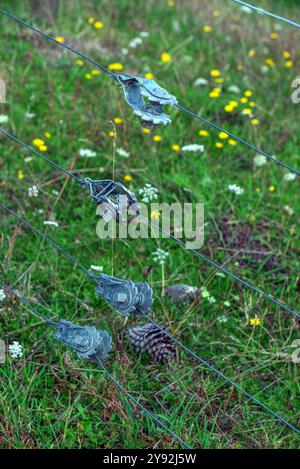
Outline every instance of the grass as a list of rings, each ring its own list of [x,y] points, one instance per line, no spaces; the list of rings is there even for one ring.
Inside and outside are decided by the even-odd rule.
[[[46,155],[61,165],[96,179],[131,175],[134,180],[127,186],[136,192],[147,182],[158,188],[160,202],[204,202],[206,226],[204,252],[237,274],[298,310],[299,273],[299,181],[287,182],[283,178],[286,171],[271,162],[258,169],[252,162],[255,154],[240,144],[217,149],[218,134],[211,129],[207,138],[199,137],[200,123],[174,109],[169,109],[173,123],[146,136],[121,95],[121,90],[102,73],[88,81],[84,76],[93,69],[87,63],[82,67],[74,64],[78,58],[1,16],[1,52],[0,77],[7,82],[7,104],[1,104],[0,114],[8,114],[9,122],[2,125],[27,143],[50,132]],[[125,72],[142,75],[149,72],[184,105],[299,169],[298,106],[291,103],[291,83],[295,79],[299,62],[298,31],[256,14],[245,14],[229,1],[181,2],[172,7],[166,2],[88,1],[62,2],[54,20],[44,12],[32,11],[32,2],[25,1],[13,9],[10,1],[3,1],[2,7],[53,35],[63,35],[65,41],[104,64],[119,62],[125,65]],[[170,240],[105,241],[96,237],[96,210],[80,187],[37,158],[25,160],[30,154],[1,136],[1,201],[18,212],[86,266],[101,264],[107,273],[137,281],[145,279],[155,290],[154,318],[188,346],[293,424],[299,427],[299,364],[292,363],[293,342],[299,335],[299,322],[271,303],[204,264]],[[299,437],[178,349],[177,361],[168,367],[154,363],[130,350],[123,336],[127,326],[142,323],[139,319],[123,319],[95,294],[95,288],[82,272],[29,230],[17,225],[14,219],[1,213],[1,269],[6,283],[41,304],[41,311],[55,318],[64,318],[79,324],[93,324],[112,333],[114,349],[106,363],[113,374],[137,398],[191,445],[198,448],[299,448]],[[50,330],[9,296],[1,306],[1,336],[8,344],[17,339],[25,347],[22,360],[8,359],[0,369],[0,445],[5,448],[157,448],[177,448],[178,443],[127,402],[99,368],[76,358],[74,353],[55,341]],[[206,288],[217,301],[212,305],[204,298],[191,306],[173,305],[162,293],[162,281],[168,286],[179,282]],[[240,100],[245,90],[252,90],[260,126],[254,126],[240,113],[245,105],[239,104],[237,113],[225,113],[224,106],[231,100]],[[300,14],[296,1],[269,1],[258,3],[299,22]],[[116,145],[130,152],[130,158],[113,157],[112,122],[117,115],[125,121],[117,130]],[[218,99],[209,99],[209,91],[216,85],[210,75],[211,69],[220,69],[224,78],[223,91]],[[202,142],[205,146],[204,154],[175,153],[171,149],[172,144],[185,145]],[[153,262],[152,254],[158,246],[169,252],[162,279],[162,269]],[[122,51],[141,30],[150,33],[140,46],[124,56]],[[96,159],[80,158],[79,148],[90,148],[98,153]],[[86,21],[91,16],[104,22],[104,28],[98,31]],[[238,184],[245,190],[242,196],[230,194],[228,184]],[[291,51],[294,67],[287,70],[282,53]],[[39,198],[28,198],[28,187],[39,186]],[[172,61],[162,65],[160,57],[164,51],[172,53]],[[43,221],[53,218],[59,223],[59,228],[44,227]],[[254,329],[248,323],[257,314],[263,324]],[[273,58],[275,67],[262,72],[266,58]],[[198,77],[206,78],[209,84],[198,88],[194,83]],[[229,91],[230,85],[239,85],[241,92],[236,94]],[[153,142],[153,134],[163,136],[160,143]],[[203,33],[204,24],[212,27],[212,33]],[[279,38],[273,41],[269,34],[278,31]],[[293,215],[287,215],[286,204],[294,210]],[[23,171],[24,179],[18,179],[18,170]],[[256,56],[249,57],[250,49],[256,50]],[[221,16],[212,16],[217,9]]]

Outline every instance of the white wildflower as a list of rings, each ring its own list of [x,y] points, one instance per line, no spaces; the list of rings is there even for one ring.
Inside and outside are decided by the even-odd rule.
[[[208,80],[204,78],[198,78],[194,81],[193,85],[194,83],[194,86],[204,86],[208,84]]]
[[[0,115],[0,124],[7,123],[9,119],[10,118],[6,115],[2,115],[4,114]]]
[[[145,38],[149,37],[149,32],[143,31],[141,32],[140,33],[140,37]]]
[[[9,352],[12,358],[22,358],[23,354],[23,347],[19,342],[15,341],[13,341],[13,343],[9,345]]]
[[[223,305],[224,303],[224,306],[228,307],[232,306],[231,305],[229,301],[224,301]]]
[[[91,269],[95,271],[102,272],[103,270],[103,266],[101,265],[91,265],[90,268]]]
[[[24,162],[27,163],[31,162],[33,158],[31,157],[26,157],[25,159],[24,157]]]
[[[121,147],[119,148],[117,148],[116,151],[117,154],[122,157],[127,158],[130,156],[130,153]]]
[[[254,157],[253,162],[254,160],[254,165],[258,167],[261,167],[266,164],[267,160],[267,158],[263,155],[258,154]]]
[[[164,249],[158,248],[157,250],[152,253],[153,258],[155,262],[156,262],[160,265],[164,265],[167,257],[169,256],[169,252],[162,250]]]
[[[91,158],[96,157],[96,152],[93,151],[89,149],[81,149],[79,150],[79,154],[82,158],[83,157]]]
[[[131,48],[135,48],[143,43],[143,41],[141,37],[136,37],[132,39],[131,39],[128,45]]]
[[[210,293],[208,291],[205,287],[202,287],[200,291],[201,293],[202,298],[208,298],[210,297]]]
[[[185,152],[204,152],[204,145],[194,144],[190,144],[182,147],[182,151]]]
[[[291,182],[289,181],[294,181],[296,179],[297,175],[293,173],[289,172],[290,173],[286,173],[283,178],[286,181]]]
[[[224,315],[217,317],[217,321],[220,323],[226,323],[228,321],[228,317]]]
[[[141,198],[142,202],[147,203],[157,199],[158,197],[158,189],[157,189],[150,184],[148,183],[146,183],[143,188],[138,191],[141,196]]]
[[[243,12],[250,14],[252,13],[252,9],[246,6],[240,6],[240,10]]]
[[[269,71],[269,67],[267,65],[263,65],[261,68],[261,72],[265,74],[266,73]]]
[[[4,301],[6,297],[5,291],[2,289],[0,289],[0,303]]]
[[[239,186],[235,184],[231,184],[229,185],[228,186],[228,190],[231,192],[235,193],[237,195],[242,195],[244,193],[244,189]]]
[[[288,215],[290,216],[294,214],[294,210],[288,205],[285,205],[284,208],[284,212]]]
[[[237,85],[231,85],[228,89],[229,92],[236,93],[236,94],[240,93],[241,90],[240,89]]]
[[[55,221],[50,220],[46,220],[42,223],[46,226],[52,226],[56,228],[60,227],[59,226],[59,224]]]
[[[208,300],[210,304],[212,304],[216,303],[216,298],[212,296],[208,297],[207,300]]]
[[[36,185],[32,185],[34,186],[28,188],[28,196],[31,197],[38,197],[39,193],[38,187]]]
[[[33,113],[27,112],[26,111],[25,116],[27,119],[31,119],[35,117],[35,114]]]
[[[123,55],[128,55],[129,52],[127,48],[122,48],[121,51]]]

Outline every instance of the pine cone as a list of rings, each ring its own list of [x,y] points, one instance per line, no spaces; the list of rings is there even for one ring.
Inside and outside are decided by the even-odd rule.
[[[151,323],[147,323],[142,326],[132,327],[127,329],[126,336],[133,346],[134,350],[139,353],[143,352],[147,352],[152,360],[158,362],[166,364],[170,362],[175,357],[176,353],[174,342],[165,334],[161,330]]]

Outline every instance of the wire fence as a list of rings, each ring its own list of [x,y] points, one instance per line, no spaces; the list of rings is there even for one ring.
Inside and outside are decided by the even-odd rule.
[[[202,365],[224,380],[291,430],[299,434],[300,430],[266,405],[239,385],[182,343],[148,315],[142,312],[141,313],[145,318]],[[162,228],[147,220],[150,226],[155,226],[162,232],[205,262],[229,276],[248,288],[254,291],[296,317],[300,317],[300,314],[285,305],[280,301],[232,273],[222,266],[216,263],[198,251],[188,248],[184,242]],[[300,171],[288,165],[239,137],[177,103],[175,106],[181,111],[200,121],[216,130],[224,132],[229,136],[250,149],[264,156],[279,165],[300,176]],[[110,372],[101,360],[96,360],[114,385],[146,415],[183,445],[187,448],[191,448],[184,440],[133,397],[124,387]],[[4,204],[0,203],[0,207],[34,232],[62,254],[80,269],[93,281],[97,283],[97,279],[77,260],[66,251]],[[72,52],[96,66],[111,77],[112,75],[108,68],[72,47],[58,41],[46,33],[0,8],[1,13],[42,36]],[[82,185],[83,180],[79,175],[72,173],[38,152],[5,130],[0,129],[1,133],[48,163],[57,169],[78,182]],[[50,325],[56,328],[56,323],[42,314],[25,298],[13,291],[7,284],[3,287],[17,297],[23,305],[27,307],[32,313],[37,315]],[[295,22],[271,13],[247,3],[237,0],[232,0],[241,6],[251,9],[296,27],[300,28],[299,24]]]

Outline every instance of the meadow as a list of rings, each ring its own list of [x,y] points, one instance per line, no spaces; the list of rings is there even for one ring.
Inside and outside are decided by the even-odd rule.
[[[99,69],[0,14],[0,78],[6,83],[6,103],[0,104],[0,127],[10,132],[58,164],[85,177],[120,181],[137,194],[148,184],[157,189],[159,202],[205,203],[205,240],[202,252],[237,275],[299,312],[299,179],[285,169],[178,110],[168,106],[172,123],[146,132],[125,101],[120,87]],[[57,10],[51,12],[43,1],[1,1],[1,7],[117,72],[134,74],[154,79],[176,97],[181,104],[295,168],[300,169],[299,105],[291,102],[292,86],[299,69],[299,30],[256,13],[245,11],[229,0],[174,1],[84,0],[57,2]],[[170,239],[102,240],[96,235],[97,213],[86,192],[77,183],[1,135],[0,172],[0,201],[38,228],[88,268],[94,266],[115,277],[150,283],[154,291],[153,318],[182,342],[296,427],[300,427],[299,364],[294,358],[300,326],[299,319],[206,264]],[[3,281],[41,307],[41,311],[54,319],[63,318],[81,325],[93,324],[113,335],[113,349],[105,365],[133,396],[194,448],[288,448],[299,448],[299,436],[178,348],[175,360],[167,365],[154,362],[148,355],[135,353],[126,340],[126,328],[146,322],[138,317],[124,319],[96,294],[93,283],[81,271],[40,238],[0,210],[0,264]],[[23,347],[22,357],[14,358],[8,352],[5,364],[0,364],[0,448],[180,448],[179,443],[133,406],[96,365],[79,360],[74,352],[56,341],[51,330],[6,292],[0,299],[0,336],[8,345],[17,340]],[[262,0],[251,2],[300,22],[300,7],[297,1]],[[163,291],[174,284],[187,284],[201,290],[196,302],[174,304]],[[152,213],[152,220],[159,221],[159,215]]]

